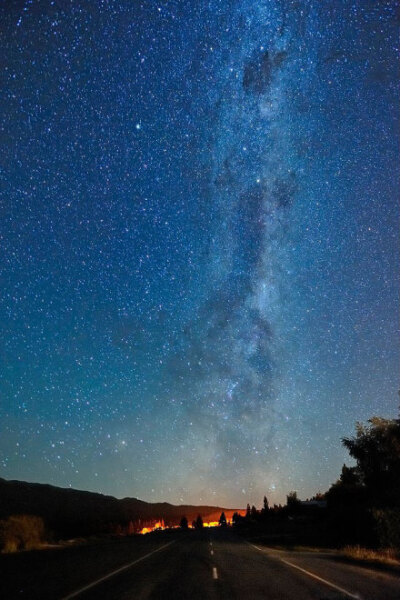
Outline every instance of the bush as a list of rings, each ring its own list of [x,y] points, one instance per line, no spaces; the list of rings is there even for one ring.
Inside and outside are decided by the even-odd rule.
[[[8,553],[15,552],[19,550],[27,550],[39,547],[44,538],[44,525],[43,521],[40,517],[29,515],[14,515],[5,520],[0,521],[0,544],[3,552]]]
[[[373,515],[378,539],[380,547],[389,548],[395,548],[400,549],[400,509],[387,509],[385,510],[373,510]]]

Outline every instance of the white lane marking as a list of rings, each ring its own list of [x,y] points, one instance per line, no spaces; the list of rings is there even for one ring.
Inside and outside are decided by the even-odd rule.
[[[212,550],[210,552],[212,556],[214,553],[214,551]]]
[[[279,559],[284,563],[292,567],[297,569],[315,579],[327,585],[349,597],[357,600],[361,600],[361,598],[358,594],[354,594],[335,584],[318,576],[317,575],[298,566],[290,562],[283,559]]]
[[[218,579],[218,575],[217,568],[215,567],[213,567],[212,572],[212,576],[214,580]]]
[[[306,574],[311,577],[340,592],[347,596],[356,600],[361,600],[361,596],[358,594],[354,594],[339,586],[327,580],[322,578],[315,574],[296,565],[295,564],[283,559],[284,558],[279,558],[280,561]],[[265,553],[266,551],[253,544],[249,543],[249,545],[255,548],[260,551]]]
[[[66,596],[61,600],[69,600],[76,597],[86,591],[94,587],[100,583],[127,569],[144,560],[154,554],[166,548],[175,542],[175,540],[170,542],[143,556],[138,559],[115,570],[93,582]]]

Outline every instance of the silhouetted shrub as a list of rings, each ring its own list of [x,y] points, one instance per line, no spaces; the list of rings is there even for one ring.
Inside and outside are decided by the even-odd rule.
[[[400,510],[396,509],[379,510],[373,510],[373,514],[379,545],[383,548],[400,548]]]
[[[15,552],[19,550],[27,550],[39,547],[44,538],[44,525],[43,521],[40,517],[29,515],[15,515],[9,517],[5,520],[0,521],[0,545],[3,553],[8,553]]]

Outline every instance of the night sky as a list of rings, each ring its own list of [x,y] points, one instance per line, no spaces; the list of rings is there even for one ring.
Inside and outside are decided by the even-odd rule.
[[[273,504],[295,489],[302,499],[326,488],[338,478],[343,461],[351,462],[339,439],[354,432],[355,423],[375,415],[397,416],[400,350],[398,338],[399,82],[397,2],[390,0],[144,0],[94,1],[3,0],[0,7],[1,52],[1,130],[0,477],[47,483],[152,501],[207,503],[241,507],[248,502],[260,505],[265,493]]]

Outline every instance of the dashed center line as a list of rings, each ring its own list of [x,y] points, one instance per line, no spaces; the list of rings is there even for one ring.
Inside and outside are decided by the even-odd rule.
[[[212,575],[213,579],[217,580],[218,579],[218,575],[217,568],[215,567],[213,567],[212,571]]]

